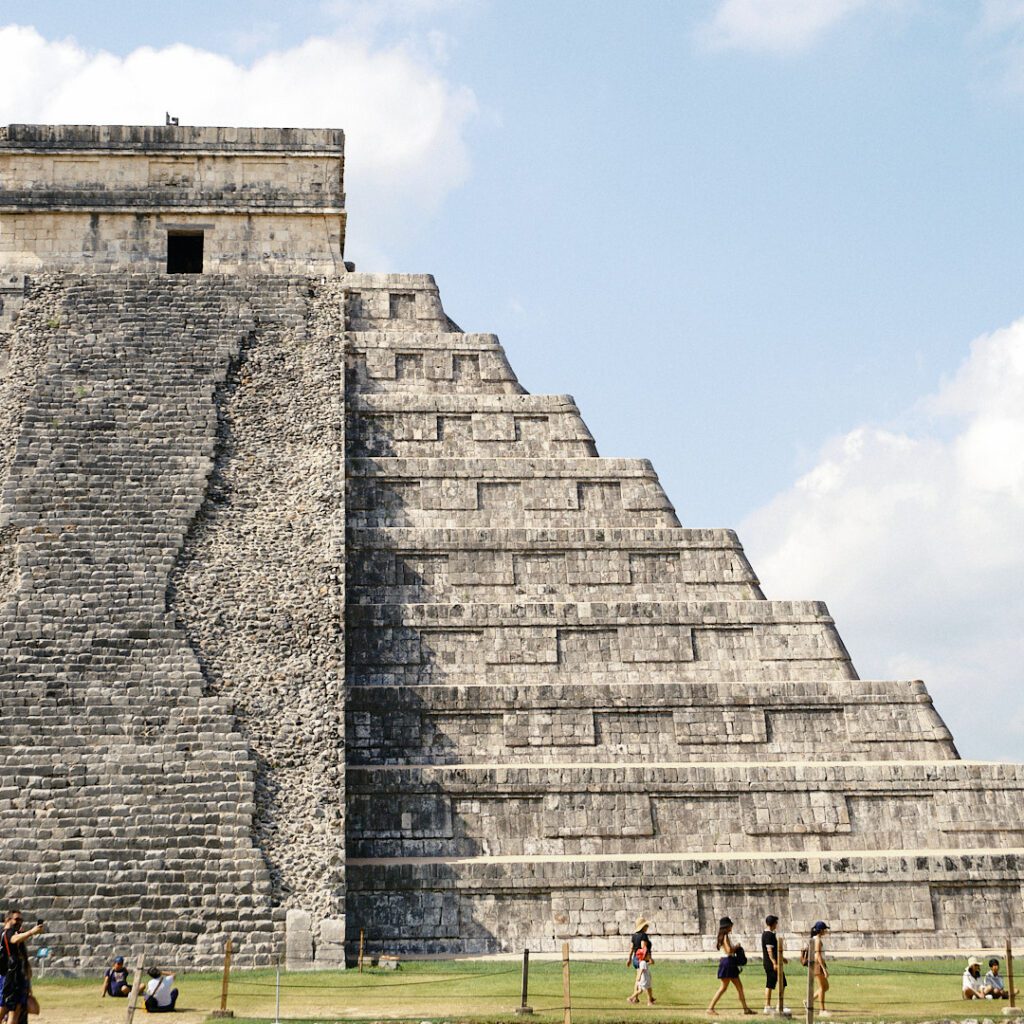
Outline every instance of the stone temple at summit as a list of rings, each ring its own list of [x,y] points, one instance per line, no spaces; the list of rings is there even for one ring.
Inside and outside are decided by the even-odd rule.
[[[774,911],[788,937],[824,917],[839,949],[941,950],[1024,940],[1024,766],[962,761],[922,682],[861,680],[822,602],[766,600],[733,531],[683,527],[648,461],[601,457],[571,397],[526,394],[494,335],[463,332],[447,313],[431,276],[357,273],[344,254],[343,132],[337,130],[17,125],[0,128],[0,802],[3,899],[46,921],[55,967],[93,968],[114,948],[185,966],[212,964],[230,936],[240,965],[340,966],[363,929],[374,949],[403,954],[469,954],[557,948],[621,955],[638,912],[650,918],[661,951],[711,949],[717,918],[727,913],[747,937]]]

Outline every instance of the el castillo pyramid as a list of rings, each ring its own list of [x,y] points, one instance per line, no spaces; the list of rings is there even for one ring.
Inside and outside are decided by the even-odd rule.
[[[230,935],[238,964],[333,965],[352,957],[360,928],[377,950],[417,955],[551,949],[568,938],[574,950],[621,954],[638,912],[650,918],[660,951],[712,948],[716,919],[728,913],[751,938],[771,911],[790,935],[822,917],[833,927],[832,946],[852,950],[964,950],[1024,937],[1024,766],[962,761],[922,682],[860,680],[824,604],[766,599],[733,531],[683,528],[648,461],[601,457],[571,397],[526,394],[494,335],[464,333],[445,311],[431,276],[357,273],[344,257],[343,133],[332,130],[14,125],[0,129],[0,758],[0,872],[4,901],[47,920],[53,965],[82,970],[130,949],[178,966],[212,964]]]

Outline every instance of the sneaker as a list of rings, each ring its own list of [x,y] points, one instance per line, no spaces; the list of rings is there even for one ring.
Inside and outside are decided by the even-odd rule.
[[[774,1014],[777,1012],[774,1006],[765,1006],[762,1012],[769,1015]]]

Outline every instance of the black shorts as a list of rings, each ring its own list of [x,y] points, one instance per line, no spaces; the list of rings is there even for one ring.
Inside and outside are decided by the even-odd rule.
[[[766,979],[765,987],[769,990],[776,989],[778,982],[778,974],[776,968],[769,964],[764,964]],[[787,982],[784,979],[783,988],[786,987]]]
[[[0,992],[0,1002],[5,1010],[17,1010],[26,1007],[29,991],[28,980],[12,972],[4,978]]]

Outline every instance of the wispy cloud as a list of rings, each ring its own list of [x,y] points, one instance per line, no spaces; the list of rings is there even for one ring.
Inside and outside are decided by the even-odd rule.
[[[448,80],[430,55],[403,43],[379,45],[357,36],[310,38],[295,47],[268,52],[249,63],[181,44],[158,49],[142,47],[122,57],[86,49],[69,40],[47,40],[31,27],[0,27],[0,122],[162,123],[165,109],[181,117],[182,123],[345,128],[347,137],[346,188],[350,201],[349,256],[365,264],[367,257],[381,269],[386,249],[417,229],[449,192],[464,180],[470,167],[463,133],[477,109],[473,92]]]
[[[922,429],[912,433],[864,425],[826,446],[813,470],[745,522],[742,536],[771,597],[813,597],[827,600],[862,676],[925,679],[966,756],[1020,758],[1024,752],[1024,433],[1024,319],[973,342],[969,355],[955,376],[909,410]]]
[[[709,49],[738,49],[787,54],[807,49],[832,28],[853,14],[866,8],[891,5],[894,0],[719,0],[710,19],[698,28],[698,40]]]
[[[969,41],[981,62],[983,86],[990,92],[1014,95],[1024,93],[1024,0],[983,0],[980,13],[974,29],[969,36]]]

